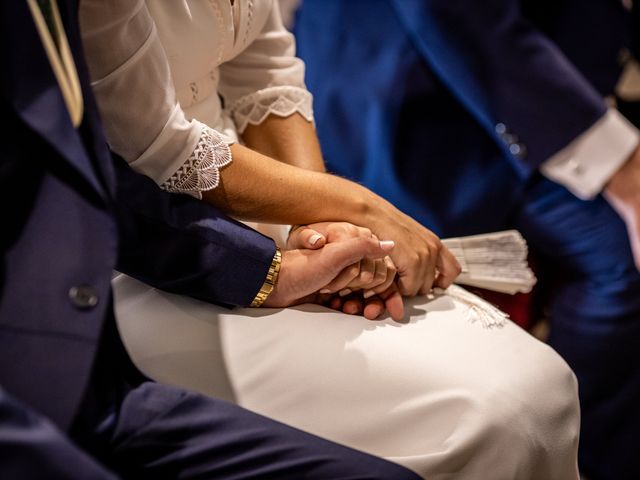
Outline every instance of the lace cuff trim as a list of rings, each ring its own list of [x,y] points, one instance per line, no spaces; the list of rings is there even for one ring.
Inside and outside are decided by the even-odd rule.
[[[197,145],[193,152],[182,166],[165,182],[160,187],[172,193],[183,193],[201,199],[203,191],[212,190],[218,186],[220,177],[219,169],[229,164],[232,160],[229,144],[220,133],[203,124],[201,135]]]
[[[313,122],[312,96],[310,92],[304,88],[291,86],[277,86],[266,88],[245,96],[233,103],[229,109],[231,115],[240,134],[244,131],[249,124],[259,125],[271,114],[283,117],[287,117],[295,113],[300,113],[308,122]]]

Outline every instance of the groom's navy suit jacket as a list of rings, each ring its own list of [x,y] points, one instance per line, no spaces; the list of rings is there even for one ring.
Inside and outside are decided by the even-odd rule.
[[[107,322],[113,322],[110,281],[114,267],[165,290],[184,293],[212,302],[247,306],[262,285],[275,250],[274,242],[220,214],[213,208],[191,198],[162,192],[153,182],[132,172],[124,162],[112,158],[105,142],[87,78],[78,34],[76,1],[59,1],[84,92],[85,110],[82,125],[77,130],[72,126],[57,84],[25,1],[9,1],[0,3],[0,114],[3,126],[0,147],[0,345],[0,443],[11,438],[11,425],[15,418],[8,415],[7,402],[18,402],[52,419],[61,429],[69,428],[85,392],[98,346]]]
[[[323,151],[330,170],[361,181],[440,234],[453,235],[502,228],[522,200],[523,188],[542,162],[561,149],[603,115],[606,107],[601,94],[610,94],[621,72],[620,59],[633,44],[631,16],[619,0],[325,0],[304,0],[295,23],[298,52],[307,64],[306,84],[315,96],[314,109]],[[507,131],[495,130],[502,123]]]

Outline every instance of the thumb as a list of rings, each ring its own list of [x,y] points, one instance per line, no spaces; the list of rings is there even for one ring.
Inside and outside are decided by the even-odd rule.
[[[326,243],[326,237],[312,228],[304,226],[305,227],[300,227],[292,231],[287,241],[287,245],[289,249],[313,249],[311,250],[322,248]]]

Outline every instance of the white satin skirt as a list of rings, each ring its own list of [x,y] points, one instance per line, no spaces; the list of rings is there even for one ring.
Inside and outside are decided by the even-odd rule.
[[[149,377],[238,403],[251,410],[312,433],[402,464],[428,479],[486,480],[576,480],[579,415],[576,379],[567,365],[556,353],[508,320],[502,327],[487,328],[468,319],[468,306],[446,295],[418,298],[408,301],[406,323],[396,323],[389,319],[371,321],[311,305],[282,309],[237,309],[232,311],[184,297],[161,292],[122,274],[113,280],[119,329],[134,362]]]

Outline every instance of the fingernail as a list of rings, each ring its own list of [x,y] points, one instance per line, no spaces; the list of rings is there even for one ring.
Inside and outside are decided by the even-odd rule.
[[[329,289],[323,289],[318,292],[321,294],[327,294],[331,293],[331,290]]]
[[[366,299],[367,299],[375,295],[375,292],[372,290],[368,290],[363,293],[363,298]]]
[[[343,297],[352,293],[352,290],[347,288],[345,288],[339,292],[339,296]]]
[[[315,245],[322,237],[322,235],[318,234],[314,234],[309,238],[309,242],[311,245]]]
[[[390,251],[395,246],[395,242],[392,240],[383,240],[385,241],[380,241],[379,244],[382,249],[386,251]]]

